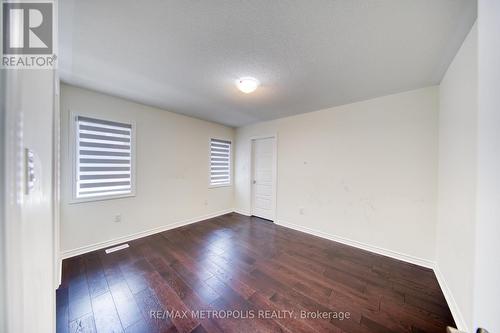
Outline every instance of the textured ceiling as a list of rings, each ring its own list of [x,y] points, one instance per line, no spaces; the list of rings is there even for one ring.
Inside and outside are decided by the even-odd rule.
[[[233,126],[238,126],[339,105],[430,85],[438,84],[476,18],[476,0],[305,0],[301,1],[267,0],[238,1],[234,0],[146,0],[65,0],[59,2],[60,37],[59,46],[61,79],[65,82],[176,112]],[[234,81],[241,76],[254,76],[263,84],[255,93],[247,95],[237,91]]]

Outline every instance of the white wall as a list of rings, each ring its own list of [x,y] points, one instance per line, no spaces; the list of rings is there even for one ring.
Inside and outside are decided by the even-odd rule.
[[[500,2],[496,0],[480,0],[478,16],[478,39],[479,85],[478,152],[477,214],[476,241],[476,253],[474,300],[474,327],[482,327],[491,332],[500,332],[500,267],[499,263],[500,245],[500,121]]]
[[[237,129],[235,167],[236,173],[235,206],[238,210],[249,213],[250,209],[250,137],[278,133],[277,219],[279,223],[292,224],[296,227],[313,229],[328,235],[338,236],[401,254],[406,258],[428,263],[434,259],[436,217],[438,87],[430,87],[343,106],[257,124]],[[304,207],[304,215],[299,214],[299,207]]]
[[[477,27],[475,24],[446,73],[440,85],[439,135],[438,212],[437,239],[436,247],[437,255],[437,265],[449,291],[454,298],[449,300],[450,306],[459,306],[455,311],[457,324],[460,328],[465,329],[472,327],[473,288],[474,262],[474,243],[476,204],[476,169],[477,135]]]
[[[90,246],[104,242],[189,220],[223,212],[233,208],[233,187],[208,188],[209,142],[210,137],[215,137],[233,140],[234,130],[228,127],[180,115],[72,86],[61,85],[62,136],[61,149],[62,164],[61,215],[61,249],[63,253],[72,254],[72,250],[83,248],[88,250]],[[136,197],[82,203],[70,204],[71,186],[68,127],[70,123],[69,111],[87,113],[111,119],[129,119],[136,122]],[[113,217],[117,214],[122,214],[122,223],[113,222]]]

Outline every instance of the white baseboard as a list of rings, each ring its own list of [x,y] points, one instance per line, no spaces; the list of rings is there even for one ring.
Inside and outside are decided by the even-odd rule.
[[[326,233],[315,229],[309,228],[281,220],[277,220],[276,223],[285,227],[330,240],[344,244],[389,257],[407,262],[428,268],[434,268],[435,262],[430,260],[421,258],[376,246],[353,240],[339,236]]]
[[[147,230],[101,242],[96,243],[74,249],[61,252],[61,259],[65,259],[97,250],[117,245],[122,243],[151,235],[186,225],[202,221],[208,219],[223,215],[235,211],[232,209],[229,209],[221,211],[194,218],[183,220],[170,224]]]
[[[238,209],[234,209],[234,212],[245,216],[251,216],[251,215],[250,211]]]
[[[444,277],[439,268],[437,264],[433,267],[434,272],[447,303],[449,307],[458,330],[465,332],[469,332],[469,330],[461,312],[455,299],[454,298],[450,288],[448,286]]]

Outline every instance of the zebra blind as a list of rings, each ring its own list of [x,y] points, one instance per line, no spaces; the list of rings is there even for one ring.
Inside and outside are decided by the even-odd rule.
[[[231,142],[223,140],[215,139],[211,139],[210,144],[210,185],[215,186],[230,185],[231,181],[230,175],[231,173]]]
[[[128,124],[80,116],[76,116],[76,123],[76,198],[88,198],[125,195],[131,194],[133,190],[132,185],[132,125]]]

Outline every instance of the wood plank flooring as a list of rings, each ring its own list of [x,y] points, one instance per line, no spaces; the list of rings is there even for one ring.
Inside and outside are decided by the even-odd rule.
[[[455,326],[452,317],[432,270],[424,268],[288,229],[258,218],[233,213],[129,242],[130,248],[109,254],[102,250],[63,260],[63,283],[57,291],[57,332],[329,332],[365,333],[370,332],[444,332],[447,325]]]

